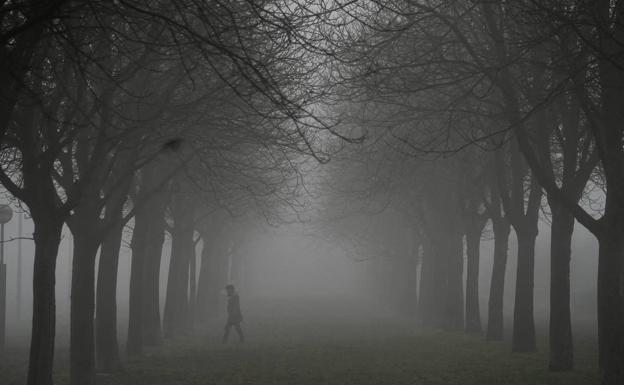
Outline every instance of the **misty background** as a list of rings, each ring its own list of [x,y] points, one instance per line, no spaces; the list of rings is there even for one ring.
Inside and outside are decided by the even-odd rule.
[[[396,316],[398,311],[387,304],[396,293],[388,292],[385,297],[376,295],[371,287],[374,283],[369,271],[375,262],[374,258],[362,260],[349,254],[348,249],[312,233],[305,225],[274,227],[266,225],[249,234],[245,244],[243,254],[246,261],[240,281],[231,281],[239,287],[244,303],[266,300],[311,301],[326,301],[334,306],[339,302],[344,309],[350,306],[361,307],[364,302],[388,316]],[[7,278],[7,341],[10,346],[23,345],[29,338],[31,318],[33,245],[30,239],[22,239],[22,253],[21,302],[19,316],[17,310],[17,271],[18,239],[18,223],[17,214],[5,227],[5,260],[9,274]],[[594,237],[577,223],[572,244],[571,281],[571,306],[574,332],[595,336],[596,314],[595,310],[597,257],[597,244]],[[72,245],[70,232],[65,227],[56,270],[57,282],[57,330],[60,344],[68,344]],[[545,333],[548,319],[549,239],[550,235],[548,223],[542,219],[536,249],[535,282],[535,313],[537,325],[541,333]],[[129,236],[127,232],[120,254],[119,277],[117,296],[119,308],[118,318],[120,326],[127,323],[127,315],[131,251],[128,247]],[[479,292],[481,312],[486,312],[492,264],[493,234],[487,229],[481,245]],[[516,241],[512,232],[510,239],[508,265],[506,270],[504,307],[507,326],[512,319],[516,269],[515,256]],[[166,236],[161,263],[161,310],[164,303],[170,252],[170,238]],[[23,237],[32,237],[32,222],[24,215],[23,224]],[[127,331],[125,327],[119,327],[119,338],[124,339]],[[225,291],[220,294],[225,302]]]
[[[624,0],[387,0],[287,0],[65,1],[6,0],[0,5],[0,218],[16,213],[4,226],[0,286],[6,267],[6,333],[0,325],[0,381],[16,385],[214,384],[343,384],[508,383],[621,385],[624,381],[624,114]]]

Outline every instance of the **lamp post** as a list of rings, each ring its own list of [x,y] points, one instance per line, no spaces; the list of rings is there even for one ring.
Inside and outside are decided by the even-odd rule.
[[[6,297],[7,281],[6,283],[7,271],[4,259],[4,242],[5,244],[4,228],[5,224],[11,220],[13,215],[13,211],[8,205],[4,204],[0,206],[0,283],[0,349],[4,350],[6,338]]]

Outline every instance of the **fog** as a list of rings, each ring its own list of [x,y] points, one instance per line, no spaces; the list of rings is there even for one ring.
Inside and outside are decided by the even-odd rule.
[[[487,0],[301,0],[51,1],[7,0],[0,3],[0,222],[2,229],[0,272],[0,384],[27,385],[319,384],[398,385],[453,384],[624,384],[624,108],[624,0]]]
[[[371,276],[366,273],[375,261],[354,259],[344,248],[322,237],[311,235],[303,224],[279,226],[278,228],[267,226],[249,234],[243,253],[244,266],[238,278],[228,280],[237,286],[245,302],[257,303],[277,301],[326,304],[327,316],[334,316],[337,303],[342,309],[342,316],[346,315],[350,306],[360,313],[363,306],[373,310],[369,316],[400,317],[399,312],[383,301],[391,302],[393,293],[381,298],[371,290]],[[17,291],[18,224],[15,218],[5,226],[5,262],[7,266],[7,336],[9,346],[22,346],[28,342],[32,315],[32,268],[34,248],[32,240],[32,221],[27,217],[23,220],[21,298],[18,314]],[[572,244],[571,277],[571,305],[573,329],[580,334],[596,337],[596,300],[597,242],[593,236],[577,224]],[[56,269],[57,323],[58,344],[68,345],[72,244],[71,232],[65,227]],[[547,333],[549,297],[549,225],[542,220],[536,248],[535,283],[535,318],[541,333]],[[125,338],[126,332],[131,255],[128,236],[120,252],[119,278],[117,294],[119,329],[119,338]],[[481,312],[486,314],[492,265],[493,242],[491,231],[486,229],[481,247],[479,290]],[[514,300],[516,264],[515,259],[516,241],[512,233],[509,245],[510,256],[506,270],[504,312],[508,326],[512,321]],[[170,238],[166,238],[163,248],[160,279],[161,307],[163,312],[170,255]],[[221,306],[225,306],[225,291],[221,290]],[[301,308],[293,308],[295,313]]]

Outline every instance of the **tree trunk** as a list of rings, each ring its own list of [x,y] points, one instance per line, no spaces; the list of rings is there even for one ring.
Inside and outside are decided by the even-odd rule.
[[[516,288],[514,310],[514,319],[512,341],[512,352],[532,352],[537,350],[536,341],[534,319],[534,274],[535,244],[537,232],[523,231],[517,231],[518,246],[517,267]]]
[[[166,297],[164,320],[165,337],[172,338],[177,336],[185,332],[188,325],[189,310],[188,299],[189,261],[192,256],[194,247],[193,237],[194,233],[194,226],[193,207],[186,197],[180,194],[176,194],[172,207],[174,222],[174,226],[172,232],[172,247]]]
[[[624,239],[622,226],[605,224],[605,228],[599,238],[598,294],[598,322],[599,356],[603,385],[624,384],[624,296],[623,292],[624,282],[622,257],[624,253]]]
[[[210,318],[215,317],[219,314],[219,292],[223,278],[223,267],[220,261],[220,254],[215,245],[210,245],[207,240],[206,234],[201,234],[204,240],[201,257],[200,272],[198,283],[197,298],[197,310],[196,314],[198,322],[203,323],[207,322]]]
[[[120,367],[120,360],[117,336],[117,305],[116,298],[119,256],[123,234],[123,225],[117,225],[105,239],[101,247],[97,281],[96,302],[96,366],[99,371],[109,373]]]
[[[95,356],[94,323],[95,299],[95,262],[99,244],[97,236],[93,234],[89,224],[81,221],[72,230],[74,245],[72,273],[70,321],[70,384],[77,385],[89,385],[95,383]]]
[[[599,38],[598,43],[601,48],[601,54],[598,61],[598,67],[600,71],[601,99],[601,110],[598,116],[602,126],[594,128],[606,182],[605,207],[599,230],[595,232],[599,242],[599,253],[597,291],[598,334],[599,344],[599,358],[602,377],[602,385],[624,384],[624,217],[624,169],[622,165],[622,122],[624,115],[621,102],[624,95],[624,78],[621,67],[624,62],[619,54],[621,50],[620,42],[624,36],[624,15],[621,11],[621,4],[616,4],[617,12],[613,12],[613,3],[607,0],[593,2],[600,25],[598,29]]]
[[[472,225],[467,229],[466,236],[467,273],[466,278],[466,305],[465,309],[466,323],[465,328],[467,332],[481,332],[482,329],[481,324],[479,304],[479,274],[480,244],[482,231],[482,227]]]
[[[145,209],[138,209],[134,219],[135,221],[131,245],[132,253],[129,294],[129,320],[126,350],[129,355],[138,355],[142,353],[143,347],[143,333],[142,329],[143,323],[142,319],[143,313],[143,295],[146,248],[148,227]]]
[[[127,350],[129,354],[140,354],[144,346],[156,346],[162,344],[162,334],[160,308],[160,268],[165,225],[165,212],[169,194],[165,191],[154,192],[158,182],[154,173],[154,164],[144,170],[144,180],[141,186],[140,203],[141,207],[137,209],[134,220],[134,226],[132,242],[132,259],[130,283],[129,314],[129,325]]]
[[[206,239],[204,238],[201,256],[200,271],[198,282],[198,286],[196,304],[196,314],[197,320],[201,325],[209,319],[217,305],[211,295],[211,284],[214,281],[210,279],[210,274],[212,271],[209,266],[210,266],[212,257],[211,249]]]
[[[503,340],[504,336],[503,308],[504,298],[505,277],[508,252],[508,240],[510,232],[510,224],[505,218],[493,218],[492,222],[495,239],[493,257],[493,263],[488,306],[488,322],[487,326],[486,339],[492,341],[498,341]]]
[[[551,200],[550,205],[552,213],[551,236],[551,261],[550,304],[549,337],[550,347],[549,366],[550,370],[558,371],[573,370],[573,340],[571,326],[570,297],[570,270],[571,244],[574,227],[574,216],[558,203]]]
[[[32,330],[27,381],[27,385],[53,385],[52,377],[54,356],[55,322],[55,269],[63,222],[55,219],[50,214],[38,215],[33,211],[35,252],[33,278],[33,301]]]
[[[165,224],[164,220],[166,205],[166,201],[162,198],[154,205],[150,205],[150,210],[147,216],[148,226],[146,238],[143,283],[143,312],[142,319],[143,343],[147,346],[157,346],[162,344],[162,333],[160,307],[160,269],[164,236]]]

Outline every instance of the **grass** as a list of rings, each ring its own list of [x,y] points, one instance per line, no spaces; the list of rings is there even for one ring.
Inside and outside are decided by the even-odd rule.
[[[324,320],[285,320],[265,319],[246,326],[251,341],[244,344],[220,345],[217,333],[208,334],[198,340],[186,340],[168,346],[140,360],[128,362],[124,370],[110,379],[110,385],[141,384],[168,385],[181,384],[242,385],[341,384],[367,385],[404,384],[417,385],[458,384],[467,385],[534,384],[589,385],[599,383],[595,362],[595,348],[589,343],[577,342],[577,370],[570,373],[552,373],[547,370],[547,351],[542,340],[539,352],[534,354],[510,354],[508,342],[487,343],[480,336],[429,330],[418,330],[405,321],[382,319],[353,322],[346,319]]]
[[[246,318],[245,325],[249,343],[224,345],[219,343],[221,325],[217,324],[199,337],[189,337],[148,352],[142,358],[126,362],[123,370],[111,376],[101,376],[97,383],[109,385],[309,385],[325,384],[382,385],[428,385],[457,384],[468,385],[511,384],[553,385],[598,384],[595,346],[589,342],[576,341],[576,371],[568,373],[552,373],[547,370],[547,351],[544,341],[540,341],[539,353],[529,354],[511,354],[508,342],[487,343],[478,335],[417,329],[410,322],[385,318],[361,319],[311,317],[305,315],[298,317]],[[61,367],[57,372],[57,384],[67,383],[66,369]]]

